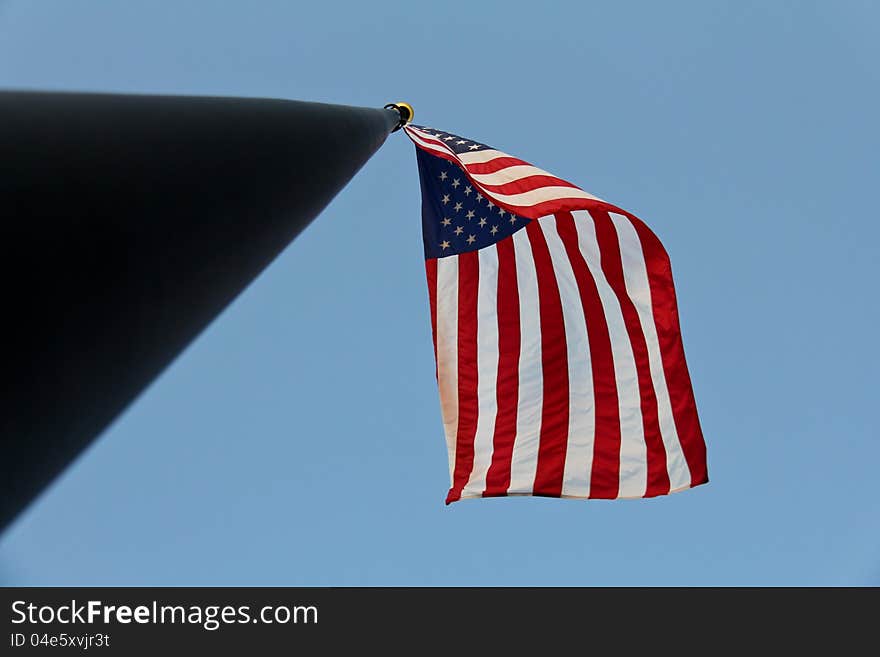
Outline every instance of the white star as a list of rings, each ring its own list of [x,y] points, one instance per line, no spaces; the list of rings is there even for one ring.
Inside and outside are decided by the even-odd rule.
[[[441,223],[442,223],[443,226],[449,226],[451,223],[451,219],[449,218],[444,217]]]
[[[473,210],[469,210],[467,213],[466,218],[469,220],[474,217],[475,213]]]
[[[444,248],[444,250],[450,247],[450,243],[449,242],[444,240],[440,245],[443,250]]]
[[[454,181],[450,184],[455,188],[456,188],[461,184],[459,179],[457,178],[453,180]]]
[[[479,193],[477,193],[476,200],[478,202],[480,202],[483,198],[481,194]]]
[[[493,202],[487,200],[488,207],[491,208],[496,206],[492,203]]]
[[[514,216],[511,216],[510,222],[511,224],[515,224],[517,220],[518,219]]]
[[[470,186],[466,186],[464,190],[464,194],[468,197],[471,192],[472,194],[472,187]]]
[[[448,177],[447,173],[444,171],[442,172],[441,173],[439,179],[442,181],[446,180]]]
[[[461,210],[462,208],[462,203],[458,202],[457,202],[454,207],[454,210],[457,212]]]
[[[467,241],[468,244],[474,244],[472,243],[476,240],[475,235],[469,235],[469,236],[466,241]]]
[[[455,137],[450,135],[442,139],[446,140],[444,141],[447,141],[455,139]]]
[[[494,235],[495,234],[498,232],[498,227],[494,225],[493,226],[490,231],[490,233]]]
[[[456,143],[456,144],[461,145],[465,144],[468,142],[465,140],[458,140]]]
[[[481,218],[479,221],[479,223],[480,227],[484,227],[486,225],[487,221],[485,218]]]
[[[463,231],[463,227],[459,226],[454,231],[456,235],[460,235]]]
[[[447,204],[450,202],[450,198],[449,195],[444,195],[441,200],[441,201],[443,204]]]
[[[506,212],[501,208],[499,206],[499,216],[503,216]]]
[[[470,146],[469,145],[469,150],[475,150],[480,148],[480,145],[478,144],[474,144]]]

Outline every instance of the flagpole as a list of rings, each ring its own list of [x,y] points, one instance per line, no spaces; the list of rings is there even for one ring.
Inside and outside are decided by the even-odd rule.
[[[0,148],[5,162],[0,180],[0,210],[6,238],[2,267],[4,286],[3,393],[0,411],[0,528],[5,527],[136,398],[211,321],[312,221],[392,133],[412,118],[412,107],[402,102],[379,109],[273,99],[0,91]]]

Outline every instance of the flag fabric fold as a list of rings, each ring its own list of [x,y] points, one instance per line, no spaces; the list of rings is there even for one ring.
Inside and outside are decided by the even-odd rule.
[[[437,376],[451,479],[446,504],[465,498],[523,495],[575,498],[651,498],[707,483],[706,450],[684,354],[669,258],[659,240],[640,219],[529,163],[475,141],[432,128],[410,125],[403,128],[415,145],[422,192],[423,236]]]

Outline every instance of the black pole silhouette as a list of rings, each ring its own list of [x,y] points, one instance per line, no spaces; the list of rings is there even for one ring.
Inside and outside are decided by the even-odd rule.
[[[4,527],[114,419],[308,224],[412,112],[405,103],[380,109],[265,99],[16,92],[0,92],[0,217],[2,221],[3,341],[0,482],[0,528]]]

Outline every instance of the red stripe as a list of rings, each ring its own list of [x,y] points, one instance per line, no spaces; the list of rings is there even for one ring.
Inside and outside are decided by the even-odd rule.
[[[513,166],[519,166],[521,165],[534,166],[529,163],[522,160],[505,154],[502,154],[497,157],[489,161],[477,163],[466,163],[462,162],[462,166],[464,166],[469,173],[477,175],[482,174],[491,174],[503,169]]]
[[[423,132],[415,129],[405,128],[405,132],[411,137],[415,137],[433,146],[440,147],[450,152],[454,151],[446,145],[443,140],[430,136]],[[417,146],[424,147],[424,144],[416,144]]]
[[[569,213],[559,213],[557,217],[557,231],[563,243],[575,276],[585,317],[590,351],[595,403],[595,438],[589,497],[594,498],[614,499],[619,495],[619,459],[621,442],[620,429],[619,404],[610,336],[604,311],[595,281],[579,248],[574,217]]]
[[[645,497],[667,494],[671,488],[667,469],[666,452],[660,431],[658,403],[652,381],[647,344],[637,310],[626,289],[619,241],[613,222],[606,211],[590,211],[596,227],[596,234],[601,256],[601,266],[607,280],[619,302],[636,365],[647,460],[647,481]]]
[[[525,217],[534,219],[548,215],[579,210],[588,210],[608,205],[603,202],[591,199],[577,198],[572,198],[561,196],[550,200],[544,201],[528,206],[524,206],[504,205],[505,209],[512,209],[515,214]]]
[[[453,476],[453,483],[446,500],[447,504],[460,499],[462,490],[467,483],[472,470],[474,458],[474,442],[478,415],[477,322],[477,306],[479,275],[479,258],[477,250],[458,255],[458,339],[457,343],[458,363],[458,421],[456,451],[456,459]]]
[[[605,202],[591,199],[559,197],[551,200],[543,201],[533,205],[517,205],[499,202],[495,196],[481,185],[468,178],[477,190],[495,205],[518,216],[536,220],[540,217],[572,211],[611,207],[613,212],[619,211]],[[580,188],[570,187],[574,189]]]
[[[512,213],[526,218],[533,219],[564,211],[587,210],[598,207],[609,208],[613,211],[621,211],[617,207],[598,200],[578,198],[567,198],[563,195],[558,198],[545,201],[529,206],[521,206],[498,202],[493,193],[474,180],[470,172],[477,173],[484,172],[476,167],[503,160],[508,163],[500,167],[520,164],[532,166],[527,162],[507,156],[479,165],[465,165],[454,155],[446,151],[440,152],[430,149],[419,143],[413,142],[416,147],[436,157],[447,160],[460,168],[473,187],[496,205]],[[560,183],[553,186],[569,186],[573,189],[582,189],[560,178]],[[490,173],[494,170],[488,169],[486,173]]]
[[[419,131],[406,128],[404,129],[413,141],[415,146],[432,154],[457,163],[462,167],[466,167],[471,173],[478,174],[484,173],[489,174],[511,166],[524,165],[533,166],[527,162],[498,151],[498,156],[491,160],[485,162],[465,164],[459,157],[459,155],[442,140],[437,138],[427,136]],[[416,142],[415,138],[421,139],[423,143]]]
[[[521,342],[520,327],[520,310],[515,255],[512,237],[507,237],[496,244],[498,259],[498,271],[497,314],[499,341],[499,356],[496,386],[497,410],[494,433],[492,462],[487,473],[484,497],[505,496],[510,485],[512,453],[516,434],[517,412],[519,397],[519,367]]]
[[[479,184],[483,189],[493,194],[509,195],[523,193],[546,187],[565,187],[579,189],[574,185],[561,179],[548,175],[531,175],[501,184],[487,184],[483,182]]]
[[[431,319],[431,325],[435,359],[435,379],[438,375],[437,364],[437,259],[428,259],[426,262],[426,271]]]
[[[652,300],[653,312],[669,395],[679,440],[691,473],[691,487],[708,482],[705,444],[698,417],[693,390],[687,366],[681,336],[676,297],[669,258],[660,241],[642,221],[628,213],[622,212],[632,221],[641,242],[646,264]]]
[[[561,300],[550,254],[543,232],[537,222],[532,222],[526,228],[534,260],[538,287],[543,385],[543,401],[539,448],[533,494],[556,497],[561,496],[568,436],[569,412],[569,389],[567,347]]]

